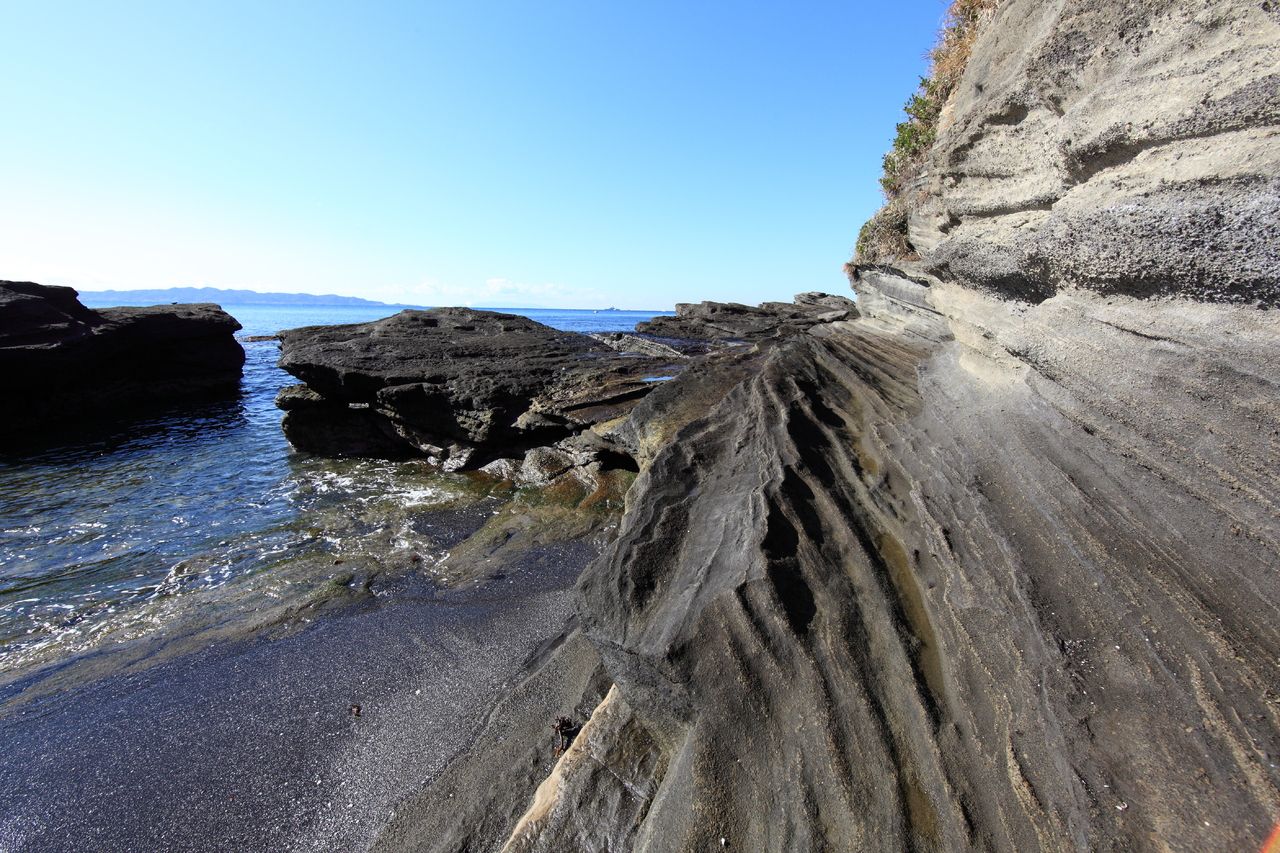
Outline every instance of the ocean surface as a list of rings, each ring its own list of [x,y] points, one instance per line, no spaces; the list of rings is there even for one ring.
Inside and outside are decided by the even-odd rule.
[[[197,617],[204,626],[216,623],[220,614],[289,606],[290,596],[314,588],[316,557],[359,548],[416,550],[411,514],[456,501],[466,485],[461,478],[436,474],[419,461],[327,460],[293,452],[282,435],[274,397],[281,386],[294,380],[275,366],[279,351],[274,341],[244,342],[247,358],[238,399],[176,408],[34,449],[0,455],[0,699],[29,672],[46,671],[78,656],[162,637],[172,626]],[[362,306],[228,305],[222,306],[242,323],[241,338],[300,326],[365,322],[397,310]],[[559,329],[575,331],[627,331],[660,312],[499,309],[519,313]],[[106,307],[86,293],[81,300],[91,307]]]

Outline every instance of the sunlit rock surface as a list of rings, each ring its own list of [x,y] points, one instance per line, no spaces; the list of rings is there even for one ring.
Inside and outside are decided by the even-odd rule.
[[[964,76],[946,110],[924,174],[903,198],[910,212],[909,239],[935,273],[1010,297],[1038,301],[1068,287],[1135,296],[1182,295],[1194,299],[1276,305],[1280,297],[1280,242],[1272,236],[1280,219],[1280,6],[1252,0],[1105,3],[1082,0],[1059,3],[1005,0],[979,37]]]
[[[792,303],[768,302],[755,306],[732,303],[703,302],[677,304],[675,316],[663,315],[637,325],[637,331],[651,336],[694,340],[727,340],[756,341],[793,334],[815,325],[857,316],[857,307],[847,297],[811,292],[797,295]]]
[[[284,433],[296,447],[325,455],[426,456],[448,468],[475,468],[505,457],[518,457],[531,448],[551,445],[574,437],[600,423],[622,417],[653,387],[648,377],[678,369],[680,354],[619,352],[586,335],[559,331],[520,316],[460,308],[440,308],[427,311],[406,311],[372,323],[295,329],[281,333],[281,366],[306,384],[284,389],[278,404],[285,410]]]

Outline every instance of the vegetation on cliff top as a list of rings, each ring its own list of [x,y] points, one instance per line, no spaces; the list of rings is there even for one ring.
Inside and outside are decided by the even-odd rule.
[[[990,19],[1000,0],[953,0],[937,43],[930,52],[930,71],[904,105],[906,120],[897,125],[895,139],[889,152],[883,157],[883,173],[880,181],[887,203],[861,228],[856,247],[855,260],[867,263],[915,256],[907,237],[907,209],[902,196],[906,185],[919,173],[928,152],[935,140],[942,111],[962,76],[981,25]]]

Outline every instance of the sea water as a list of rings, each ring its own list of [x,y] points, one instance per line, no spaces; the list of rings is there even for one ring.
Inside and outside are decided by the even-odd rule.
[[[247,359],[238,398],[176,407],[35,450],[0,454],[0,686],[32,668],[45,667],[84,653],[154,635],[196,605],[206,617],[224,602],[286,600],[300,580],[288,567],[309,565],[302,559],[369,536],[394,539],[407,511],[428,509],[455,499],[456,480],[440,476],[421,461],[329,460],[293,452],[282,435],[274,397],[281,386],[295,381],[277,367],[278,345],[270,341],[245,341]],[[244,325],[239,337],[260,336],[299,326],[364,322],[386,316],[397,309],[378,306],[300,306],[224,305]],[[525,315],[555,328],[573,331],[628,331],[659,312],[501,309]],[[103,307],[85,293],[81,300],[91,307]]]

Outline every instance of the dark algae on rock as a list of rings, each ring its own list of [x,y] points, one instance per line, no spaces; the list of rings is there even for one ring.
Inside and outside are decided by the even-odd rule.
[[[1259,850],[1280,817],[1280,328],[1274,309],[1280,163],[1280,13],[1270,2],[999,2],[989,7],[937,118],[935,138],[899,197],[911,255],[849,266],[857,308],[805,298],[790,306],[690,305],[639,330],[649,336],[716,343],[607,430],[639,467],[616,538],[580,578],[578,616],[493,712],[469,750],[403,804],[380,838],[382,849],[553,851],[596,850]],[[549,728],[559,716],[587,722],[561,757]]]

